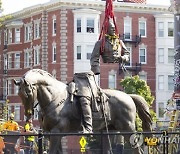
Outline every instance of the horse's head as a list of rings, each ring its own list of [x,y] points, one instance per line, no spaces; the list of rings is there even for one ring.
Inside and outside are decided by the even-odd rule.
[[[15,85],[19,86],[19,89],[18,94],[20,97],[24,106],[25,111],[25,115],[28,119],[29,118],[33,115],[33,109],[35,100],[36,102],[37,96],[37,89],[35,84],[32,84],[27,81],[25,81],[27,80],[23,78],[19,81],[14,80]]]

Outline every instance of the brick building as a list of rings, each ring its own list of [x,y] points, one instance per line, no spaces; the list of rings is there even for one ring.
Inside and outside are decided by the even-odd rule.
[[[5,105],[8,99],[8,113],[15,112],[15,118],[20,124],[24,124],[24,118],[23,107],[20,99],[17,95],[17,87],[13,84],[13,79],[18,80],[28,69],[38,68],[46,70],[58,79],[66,83],[72,79],[74,73],[90,70],[89,58],[95,43],[98,39],[100,30],[104,17],[105,2],[101,0],[60,0],[62,1],[51,0],[50,2],[26,8],[12,14],[12,18],[6,21],[4,26],[0,32],[0,77],[0,102]],[[130,74],[133,75],[137,74],[142,78],[146,80],[151,90],[153,95],[155,95],[156,87],[156,52],[155,15],[164,13],[168,13],[168,7],[162,6],[147,5],[145,0],[124,1],[124,2],[117,0],[113,2],[117,27],[122,40],[123,40],[131,54],[130,64],[126,67]],[[101,63],[101,75],[97,79],[102,88],[113,88],[120,89],[119,82],[124,76],[129,74],[124,74],[121,68],[118,64],[105,64]],[[38,118],[37,112],[35,112],[34,119]]]

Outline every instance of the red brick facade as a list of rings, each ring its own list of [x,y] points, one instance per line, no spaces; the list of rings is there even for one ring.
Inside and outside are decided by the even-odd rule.
[[[57,3],[56,5],[50,5],[44,6],[44,10],[39,7],[39,9],[31,10],[20,13],[10,22],[20,20],[22,17],[22,21],[23,25],[19,27],[21,31],[21,40],[19,44],[14,43],[15,29],[12,23],[12,34],[13,42],[7,45],[7,49],[4,49],[4,32],[2,28],[1,33],[1,41],[0,50],[1,62],[1,66],[0,70],[1,74],[0,86],[4,87],[3,82],[7,79],[11,80],[15,78],[20,77],[27,71],[33,68],[37,68],[44,69],[51,73],[56,69],[56,76],[58,80],[63,80],[63,82],[68,82],[72,79],[74,71],[74,16],[72,10],[76,9],[80,7],[93,8],[102,11],[103,4],[97,2],[97,4],[91,4],[84,2],[83,4],[77,3],[70,4],[65,4],[61,6],[61,3]],[[126,5],[126,11],[122,11],[121,7],[124,3],[121,3],[115,7],[115,14],[117,26],[120,34],[124,34],[124,18],[128,16],[128,17],[132,19],[132,35],[139,35],[138,22],[140,17],[146,19],[147,37],[141,38],[141,42],[136,48],[134,44],[129,43],[132,47],[132,63],[139,63],[139,45],[143,44],[147,46],[147,64],[142,65],[141,68],[142,71],[147,72],[147,82],[153,94],[155,94],[155,85],[156,81],[155,74],[156,67],[155,66],[155,23],[154,12],[152,12],[152,8],[147,9],[144,4],[138,11],[138,7],[133,10],[133,7],[129,6],[127,8],[128,2]],[[105,64],[101,63],[101,76],[100,83],[102,88],[108,88],[108,72],[114,69],[117,73],[117,89],[120,89],[119,82],[124,76],[122,71],[119,72],[119,64]],[[33,40],[26,42],[24,40],[25,33],[24,29],[24,25],[28,23],[33,23],[33,21],[39,19],[42,21],[40,23],[41,31],[44,30],[44,34],[42,31],[40,39]],[[37,45],[41,46],[40,55],[40,65],[36,66],[33,65],[28,68],[24,68],[24,50],[28,49],[32,49]],[[20,69],[16,69],[12,68],[7,70],[7,75],[5,72],[3,54],[14,53],[18,51],[21,51],[20,64],[21,65]],[[3,88],[0,89],[1,102],[5,101],[5,99],[9,99],[11,104],[19,103],[21,102],[19,97],[16,95],[14,95],[14,85],[12,82],[12,87],[11,91],[12,95],[5,96],[3,92]],[[52,63],[52,45],[54,41],[56,44],[56,63]],[[55,36],[52,35],[52,21],[54,15],[56,18],[56,27],[57,31]],[[21,112],[20,119],[19,123],[24,123],[23,107],[21,105]],[[101,27],[104,17],[103,11],[100,17],[100,27]],[[157,8],[156,11],[159,12],[163,12],[162,8]],[[12,56],[12,62],[14,62],[14,56]],[[131,72],[133,76],[136,72]],[[34,28],[33,31],[32,36],[34,36]],[[14,107],[12,107],[12,111],[14,111]],[[131,2],[137,2],[132,0],[131,0]],[[139,3],[144,2],[140,0]],[[60,7],[56,7],[57,4]]]
[[[11,112],[15,111],[15,104],[21,104],[20,97],[14,94],[14,85],[12,81],[11,86],[11,95],[7,95],[2,91],[6,88],[4,82],[7,80],[14,81],[12,80],[20,77],[30,69],[37,68],[43,69],[51,73],[55,70],[57,79],[67,83],[72,80],[74,72],[74,34],[75,36],[74,27],[74,17],[73,10],[81,8],[92,8],[101,11],[100,20],[100,26],[101,28],[104,18],[104,5],[102,2],[98,2],[90,4],[88,2],[80,3],[71,1],[73,3],[62,3],[48,4],[43,6],[43,10],[40,6],[35,9],[29,9],[29,11],[23,11],[16,14],[14,18],[7,23],[15,22],[22,19],[22,24],[20,27],[20,43],[15,43],[15,27],[11,23],[12,33],[12,42],[6,46],[4,40],[4,29],[1,29],[0,62],[0,76],[1,74],[0,83],[0,99],[1,103],[5,103],[6,99],[10,99]],[[139,63],[139,52],[140,46],[146,46],[147,52],[147,64],[141,64],[141,71],[147,72],[147,84],[149,85],[153,95],[155,95],[156,77],[156,68],[155,63],[156,59],[155,46],[156,48],[155,37],[155,21],[154,14],[155,12],[160,13],[166,11],[166,8],[152,8],[145,5],[139,6],[141,4],[134,4],[134,5],[127,3],[123,6],[123,2],[115,5],[115,14],[117,27],[120,35],[123,35],[124,31],[124,18],[128,17],[128,18],[132,19],[132,35],[134,36],[139,35],[139,19],[143,18],[146,22],[146,37],[142,37],[140,43],[136,46],[131,42],[125,44],[132,47],[132,63]],[[109,72],[113,70],[116,72],[116,79],[117,89],[121,89],[119,84],[120,80],[124,78],[124,73],[120,70],[118,64],[105,64],[101,63],[101,67],[100,84],[101,88],[108,88],[108,84]],[[40,65],[34,66],[33,64],[27,68],[24,67],[25,50],[30,48],[33,52],[33,48],[40,45]],[[25,34],[25,25],[31,23],[34,25],[34,21],[40,19],[40,26],[41,36],[39,39],[32,39],[28,42],[24,42]],[[15,57],[13,53],[20,52],[20,69],[14,69],[13,67],[10,69],[5,68],[3,56],[12,53],[12,62],[14,67]],[[79,148],[78,141],[79,137],[71,139],[68,144],[66,138],[64,142],[66,148],[73,148],[76,142],[77,152]],[[24,109],[22,105],[20,107],[20,120],[17,122],[21,125],[24,125]],[[53,44],[56,44],[56,62],[52,63],[52,52]],[[53,24],[52,19],[56,17],[56,35],[52,34]],[[125,0],[129,2],[144,3],[147,1],[145,0]],[[140,72],[129,71],[134,75]],[[33,25],[32,32],[33,38],[34,38],[34,27]],[[38,121],[35,121],[35,125],[38,125]],[[32,61],[34,61],[34,54],[32,57]]]

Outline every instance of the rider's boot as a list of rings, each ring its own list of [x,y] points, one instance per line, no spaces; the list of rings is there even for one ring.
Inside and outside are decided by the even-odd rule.
[[[92,113],[90,105],[90,101],[86,98],[85,97],[81,97],[80,100],[82,110],[83,118],[82,116],[83,128],[83,133],[92,133],[92,126],[93,128],[92,123]]]

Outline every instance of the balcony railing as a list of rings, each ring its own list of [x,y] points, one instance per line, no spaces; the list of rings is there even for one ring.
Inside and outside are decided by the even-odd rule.
[[[141,41],[141,35],[134,35],[136,36],[132,35],[122,34],[124,35],[120,35],[120,39],[125,43],[131,43],[135,44],[135,47],[137,47],[137,46]]]
[[[125,66],[127,65],[124,66],[127,71],[134,72],[135,76],[136,75],[141,71],[141,63],[132,63],[132,65],[130,66]],[[119,74],[120,74],[124,71],[120,63],[119,65]]]
[[[4,50],[7,49],[7,44],[4,45]]]

